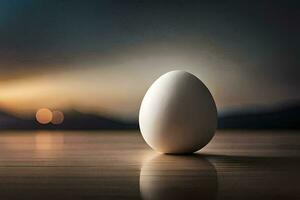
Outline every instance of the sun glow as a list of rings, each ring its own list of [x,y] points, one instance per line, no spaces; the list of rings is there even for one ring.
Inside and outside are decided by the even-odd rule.
[[[43,108],[39,109],[36,113],[36,120],[41,124],[47,124],[51,122],[53,117],[53,115],[51,111],[49,109],[45,108]]]
[[[63,123],[64,119],[64,114],[60,111],[55,110],[55,111],[52,112],[52,118],[51,123],[57,125]]]

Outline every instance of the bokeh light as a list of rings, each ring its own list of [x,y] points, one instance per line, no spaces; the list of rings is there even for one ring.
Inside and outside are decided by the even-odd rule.
[[[39,109],[36,113],[36,120],[41,124],[46,124],[50,123],[53,117],[53,115],[51,111],[49,109],[45,108],[43,108]]]
[[[61,124],[64,120],[64,114],[60,111],[58,111],[56,110],[52,112],[52,118],[51,123],[57,125],[57,124]]]

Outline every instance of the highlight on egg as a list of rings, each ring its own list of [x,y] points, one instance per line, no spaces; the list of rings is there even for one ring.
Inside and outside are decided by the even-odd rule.
[[[194,75],[186,71],[176,70],[167,73],[158,78],[150,87],[146,93],[142,101],[139,113],[139,122],[140,130],[144,139],[149,146],[158,152],[170,154],[179,154],[192,153],[197,151],[204,147],[213,138],[217,125],[217,111],[215,102],[210,92],[203,82]]]

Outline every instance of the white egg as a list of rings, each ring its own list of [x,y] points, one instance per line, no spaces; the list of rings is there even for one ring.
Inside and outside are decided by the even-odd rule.
[[[145,95],[141,104],[139,115],[139,122],[141,133],[147,144],[155,150],[162,153],[178,154],[191,153],[199,150],[205,146],[213,138],[217,124],[217,109],[213,98],[207,87],[195,76],[188,72],[176,70],[164,74],[153,83]]]

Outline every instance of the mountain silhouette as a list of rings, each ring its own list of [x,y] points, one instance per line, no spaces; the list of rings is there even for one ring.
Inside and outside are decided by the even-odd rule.
[[[223,115],[218,117],[218,128],[221,129],[300,129],[300,102],[294,102],[290,103],[286,103],[271,107],[267,108],[262,108],[258,109],[255,107],[245,110],[241,110],[227,113]]]
[[[300,102],[290,102],[275,106],[264,108],[253,107],[246,109],[242,109],[221,114],[218,118],[218,128],[221,129],[300,129]],[[38,123],[33,117],[27,119],[19,118],[4,112],[0,112],[0,130],[33,130],[37,129],[56,130],[60,129],[63,130],[95,130],[99,129],[108,130],[119,130],[138,129],[138,121],[124,121],[120,120],[96,115],[97,114],[86,114],[73,110],[65,113],[64,123],[57,125],[51,124],[43,125]]]
[[[94,114],[86,114],[75,111],[65,112],[65,117],[63,123],[58,125],[50,124],[43,125],[38,123],[35,118],[31,118],[25,119],[16,117],[7,113],[3,112],[0,113],[0,130],[26,130],[43,129],[52,130],[50,129],[75,130],[90,130],[97,129],[112,130],[133,129],[137,129],[138,125],[135,121],[131,122],[123,121],[96,115]]]

